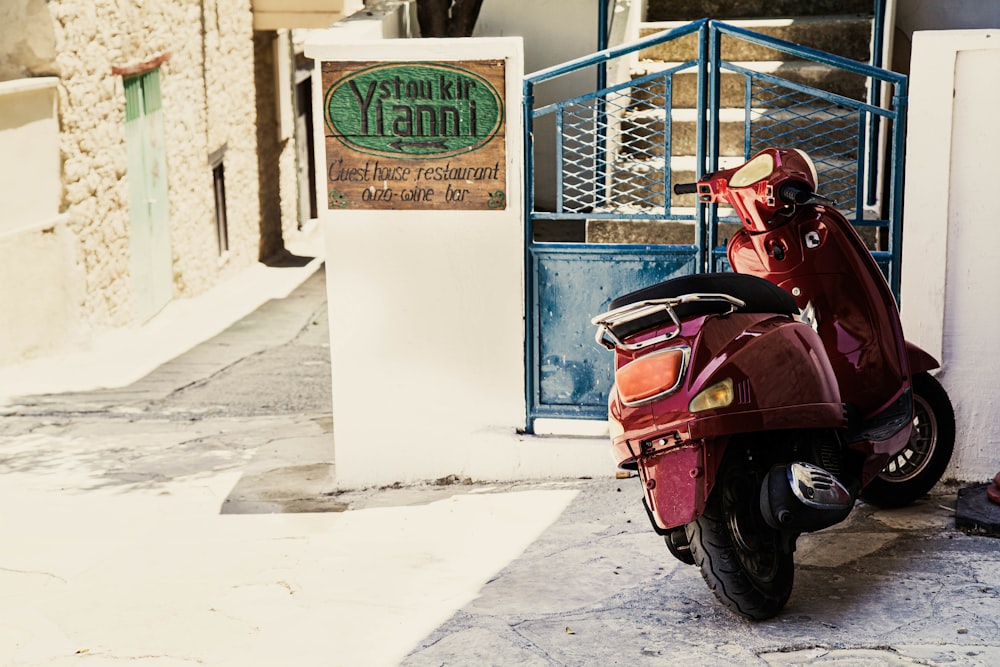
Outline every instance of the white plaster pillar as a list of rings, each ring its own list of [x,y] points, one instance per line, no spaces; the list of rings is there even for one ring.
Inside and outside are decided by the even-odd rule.
[[[326,178],[318,192],[327,247],[327,269],[333,387],[334,453],[338,486],[346,488],[434,479],[453,474],[480,480],[608,474],[614,470],[607,439],[579,440],[519,435],[525,423],[522,80],[523,55],[521,38],[432,39],[345,42],[343,30],[316,33],[306,45],[306,54],[317,61],[317,82],[322,80],[322,61],[440,63],[479,60],[505,61],[506,208],[497,210],[403,210],[363,210],[354,207],[327,209]],[[327,175],[322,87],[317,87],[314,103],[318,174]]]
[[[901,312],[906,336],[943,362],[939,378],[955,405],[957,428],[956,452],[946,476],[966,481],[984,481],[993,477],[1000,462],[1000,401],[993,387],[1000,372],[1000,358],[992,351],[1000,326],[1000,253],[997,192],[1000,185],[1000,125],[996,116],[1000,105],[1000,88],[996,84],[1000,63],[1000,29],[914,32],[911,66],[904,207]]]

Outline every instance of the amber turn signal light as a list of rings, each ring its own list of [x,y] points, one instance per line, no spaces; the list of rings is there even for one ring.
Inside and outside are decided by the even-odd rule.
[[[631,405],[671,393],[678,387],[683,377],[684,370],[689,348],[672,348],[655,352],[632,361],[618,369],[615,376],[616,383],[620,397],[625,404]]]

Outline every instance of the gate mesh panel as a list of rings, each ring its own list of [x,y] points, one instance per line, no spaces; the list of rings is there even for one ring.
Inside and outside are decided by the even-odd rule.
[[[747,122],[749,130],[748,155],[752,155],[766,147],[798,148],[808,153],[815,163],[819,177],[818,188],[821,194],[836,202],[838,208],[848,219],[863,218],[856,209],[859,180],[858,165],[859,146],[862,136],[859,132],[861,112],[833,101],[806,93],[760,77],[750,76],[751,83]]]
[[[527,303],[527,424],[540,417],[603,417],[613,371],[610,358],[591,341],[584,323],[607,307],[612,296],[678,275],[728,269],[723,243],[740,226],[729,207],[697,207],[694,195],[671,196],[674,183],[694,181],[697,171],[734,167],[765,147],[800,148],[812,156],[819,174],[818,189],[860,228],[866,243],[889,241],[873,254],[898,295],[902,138],[905,123],[906,77],[730,25],[705,19],[657,33],[624,48],[614,48],[525,77],[526,198]],[[730,42],[741,42],[773,51],[768,57],[734,57]],[[885,146],[868,138],[879,131]]]
[[[669,205],[693,205],[693,198],[683,197],[671,202],[671,157],[675,159],[696,155],[695,119],[672,114],[670,102],[672,71],[634,79],[629,87],[605,90],[603,95],[579,98],[556,105],[559,179],[562,189],[558,198],[559,213],[608,214],[642,217],[670,217]],[[858,211],[859,166],[864,112],[839,100],[824,98],[784,84],[781,80],[745,72],[748,81],[744,125],[745,140],[741,156],[745,159],[767,147],[801,148],[816,162],[821,194],[833,200],[848,219],[864,219]],[[693,168],[675,180],[687,182],[694,179]]]
[[[558,201],[561,213],[585,213],[634,215],[639,217],[662,216],[667,214],[664,183],[670,180],[670,167],[666,156],[671,154],[671,124],[668,119],[672,72],[650,75],[632,80],[628,86],[609,89],[602,95],[577,99],[557,105],[558,125],[561,129],[557,134],[558,165],[562,187]],[[690,154],[695,154],[692,142]]]

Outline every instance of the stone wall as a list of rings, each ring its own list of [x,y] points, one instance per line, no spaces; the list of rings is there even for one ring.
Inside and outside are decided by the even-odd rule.
[[[0,5],[0,82],[31,76],[38,76],[52,73],[56,51],[56,41],[53,24],[48,12],[46,0],[4,0]]]
[[[79,302],[67,317],[91,332],[137,324],[130,264],[130,212],[123,76],[159,64],[169,193],[170,238],[175,298],[199,294],[258,260],[261,231],[261,214],[254,37],[250,0],[163,1],[138,3],[122,0],[5,0],[0,11],[0,81],[42,75],[57,76],[62,195],[60,205],[73,251],[64,253],[71,263],[62,270],[79,278]],[[212,167],[209,155],[224,156],[230,252],[220,257],[217,247]],[[278,226],[297,209],[295,197],[278,205]],[[283,158],[280,167],[295,176],[294,162]],[[263,103],[273,106],[273,92]],[[52,257],[38,256],[37,262],[51,261]],[[26,241],[25,248],[42,247]],[[75,323],[52,322],[54,327]]]
[[[207,0],[199,5],[188,5],[184,16],[164,21],[160,30],[164,41],[155,51],[171,53],[161,72],[170,193],[171,244],[173,252],[176,296],[200,294],[225,275],[256,261],[259,212],[256,152],[256,115],[253,70],[252,18],[248,0]],[[229,238],[229,254],[222,263],[218,255],[215,227],[215,212],[210,155],[219,152],[223,153]],[[156,56],[149,52],[131,57],[127,62]]]
[[[209,0],[197,4],[174,2],[136,4],[112,1],[66,0],[48,3],[57,36],[57,70],[61,80],[61,112],[65,207],[81,245],[86,278],[84,317],[95,327],[128,325],[134,321],[129,264],[129,209],[122,78],[112,73],[113,68],[131,68],[168,55],[160,71],[170,204],[170,238],[174,265],[175,297],[202,293],[225,275],[256,260],[259,212],[257,192],[255,99],[253,72],[252,18],[248,0]],[[230,253],[222,262],[218,256],[210,153],[224,148]]]

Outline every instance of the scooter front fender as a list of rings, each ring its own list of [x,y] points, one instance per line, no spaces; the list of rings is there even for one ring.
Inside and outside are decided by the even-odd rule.
[[[930,354],[918,346],[906,340],[905,345],[909,368],[911,375],[936,369],[940,367],[940,363]]]

